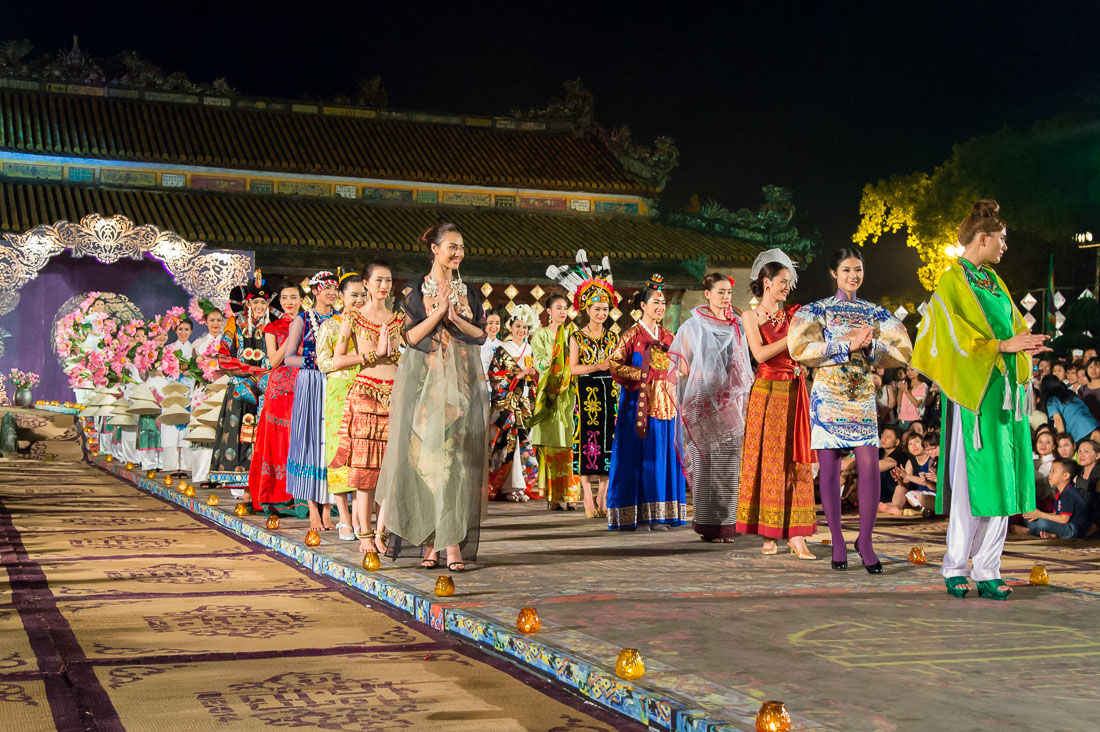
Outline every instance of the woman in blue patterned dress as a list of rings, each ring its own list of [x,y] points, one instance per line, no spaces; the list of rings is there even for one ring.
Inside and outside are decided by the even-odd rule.
[[[872,378],[874,368],[905,366],[912,353],[912,343],[902,323],[884,308],[856,297],[864,276],[863,259],[859,250],[843,248],[835,253],[829,269],[839,288],[834,296],[806,305],[794,315],[787,338],[791,357],[815,372],[810,398],[811,448],[817,451],[820,465],[820,495],[832,538],[832,567],[837,570],[847,569],[847,552],[841,528],[840,459],[854,450],[857,465],[860,532],[855,545],[868,574],[882,573],[882,566],[873,549],[872,536],[880,495],[876,393]]]
[[[287,469],[287,492],[298,501],[308,501],[311,530],[334,529],[329,514],[331,502],[327,482],[327,466],[324,441],[326,377],[316,366],[317,340],[322,324],[334,315],[333,304],[337,297],[337,279],[330,271],[320,271],[311,278],[309,285],[315,300],[314,308],[303,310],[291,324],[285,345],[284,364],[299,369],[295,383]]]

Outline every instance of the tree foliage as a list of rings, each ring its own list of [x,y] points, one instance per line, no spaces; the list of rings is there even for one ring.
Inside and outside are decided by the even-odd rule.
[[[1068,241],[1075,232],[1097,228],[1100,214],[1100,123],[1097,119],[1065,116],[1037,122],[1027,133],[1006,128],[955,146],[951,157],[930,173],[918,172],[895,176],[864,187],[860,207],[861,222],[852,238],[855,243],[876,242],[884,234],[905,230],[908,245],[917,249],[923,264],[918,273],[922,284],[931,291],[950,262],[944,248],[955,243],[957,227],[978,198],[997,198],[1012,231],[1025,231],[1047,244]]]

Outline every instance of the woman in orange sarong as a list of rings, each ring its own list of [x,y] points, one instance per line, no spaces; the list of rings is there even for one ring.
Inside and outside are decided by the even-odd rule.
[[[810,444],[809,403],[803,371],[787,351],[787,333],[791,319],[799,305],[783,307],[784,301],[798,281],[794,265],[782,250],[772,249],[760,254],[752,266],[750,289],[761,301],[756,309],[743,314],[743,322],[750,349],[759,366],[749,398],[746,417],[736,529],[738,533],[761,535],[764,539],[762,554],[771,555],[778,553],[776,539],[786,539],[792,552],[801,559],[811,560],[817,558],[806,548],[805,537],[816,533],[816,519],[812,466],[815,460]]]

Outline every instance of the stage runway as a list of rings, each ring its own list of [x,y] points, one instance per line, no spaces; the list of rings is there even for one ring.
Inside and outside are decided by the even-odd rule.
[[[943,521],[881,520],[875,534],[885,573],[867,576],[852,549],[847,573],[831,570],[823,528],[810,546],[818,561],[798,561],[781,543],[779,556],[761,556],[759,538],[741,537],[732,545],[702,543],[688,526],[664,532],[613,533],[580,512],[548,512],[542,504],[491,503],[478,560],[456,577],[457,595],[442,601],[431,593],[438,571],[415,570],[413,561],[384,562],[381,572],[363,573],[355,543],[339,543],[329,531],[315,551],[302,546],[306,522],[283,518],[277,532],[266,532],[258,515],[238,523],[226,490],[217,509],[206,506],[200,490],[193,508],[239,530],[329,576],[345,573],[348,584],[384,582],[392,606],[405,605],[420,618],[538,672],[541,656],[554,683],[628,714],[645,705],[645,720],[652,728],[749,730],[762,700],[782,699],[802,730],[1078,730],[1086,728],[1100,698],[1100,597],[1086,590],[1097,589],[1098,542],[1009,541],[1005,566],[1016,591],[1008,602],[947,596],[935,562],[942,553]],[[194,552],[194,537],[186,541],[172,519],[154,526],[128,525],[127,553],[109,543],[89,541],[65,551],[74,557],[105,558],[137,552],[152,556],[176,547],[147,547],[141,542],[175,540],[182,555]],[[633,685],[609,691],[606,680],[621,647],[639,648],[646,663],[647,674]],[[543,620],[538,651],[502,636],[522,606],[536,606]],[[226,572],[249,560],[214,531],[203,567]],[[106,593],[125,592],[116,578],[93,581],[74,571],[59,572],[59,592],[78,596],[92,586]],[[33,545],[63,563],[53,521],[46,521]],[[1027,572],[1035,562],[1047,565],[1053,585],[1039,588],[1026,584]],[[110,468],[183,502],[184,498],[114,464]],[[911,565],[904,556],[918,544],[929,554],[929,565]],[[55,497],[81,517],[80,499],[61,488]],[[148,513],[152,499],[134,492],[135,506]],[[235,591],[257,591],[245,571]],[[29,512],[50,497],[21,500]],[[138,571],[124,556],[118,556],[120,571]],[[578,668],[604,671],[577,680]],[[114,508],[110,520],[127,519],[127,511]],[[9,496],[26,482],[4,486]]]

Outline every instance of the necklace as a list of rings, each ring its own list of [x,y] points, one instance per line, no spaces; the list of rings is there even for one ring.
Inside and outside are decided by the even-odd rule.
[[[968,281],[973,286],[986,291],[996,296],[1000,296],[1001,292],[992,274],[984,268],[978,268],[967,260],[961,258],[963,270]]]
[[[472,313],[469,307],[462,303],[462,298],[466,297],[467,289],[466,285],[462,282],[460,277],[456,271],[454,280],[452,280],[450,292],[449,301],[461,315],[467,318],[472,317]],[[429,275],[425,277],[421,287],[422,294],[433,299],[438,296],[439,288],[439,283]]]

